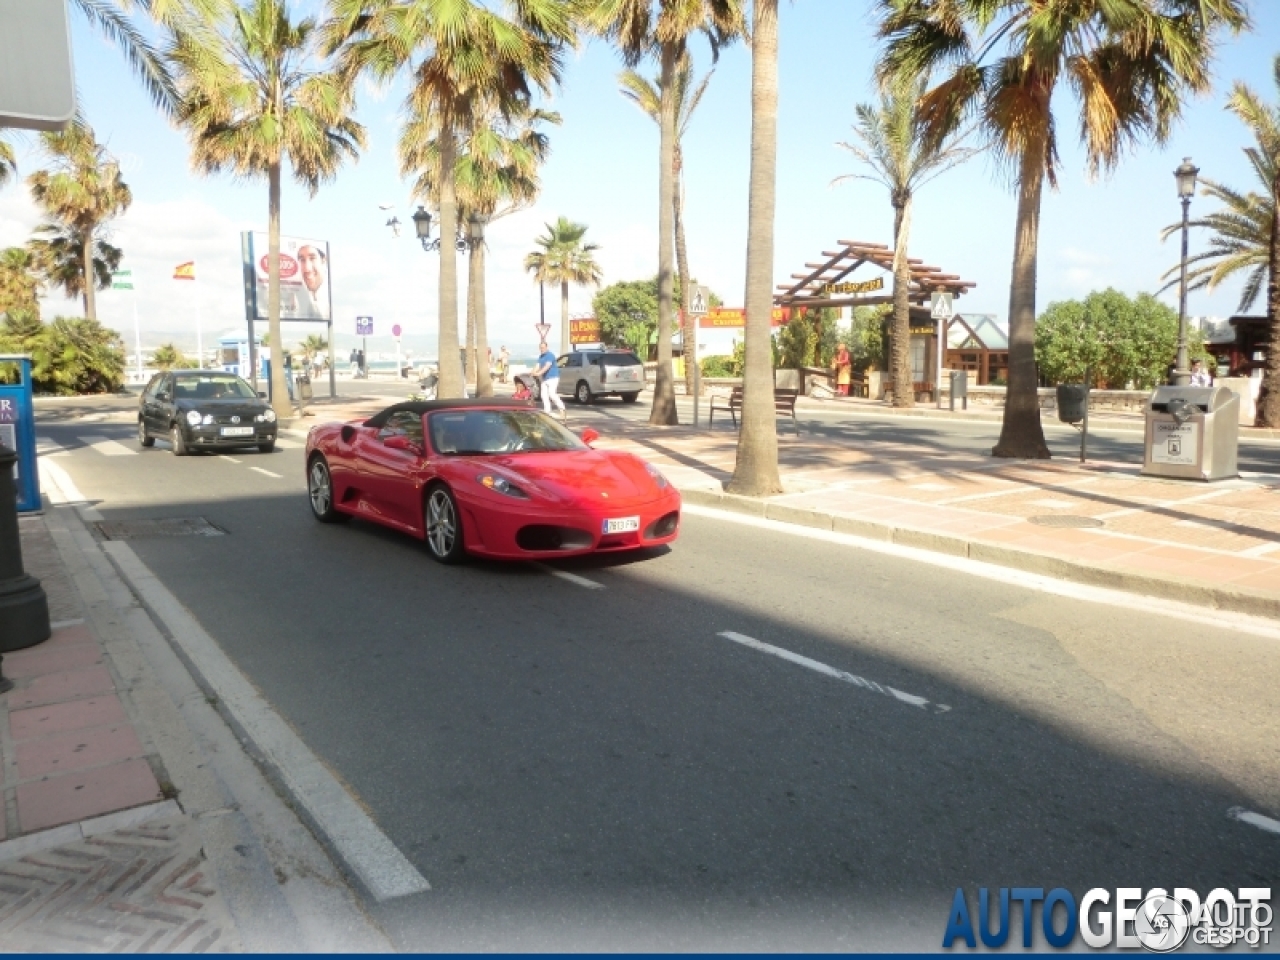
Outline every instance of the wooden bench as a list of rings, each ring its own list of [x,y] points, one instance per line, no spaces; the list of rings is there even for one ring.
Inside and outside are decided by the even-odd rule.
[[[727,398],[722,395],[713,395],[708,418],[708,427],[712,425],[715,411],[719,409],[728,411],[736,429],[739,425],[737,419],[737,413],[743,406],[743,386],[735,386]],[[795,406],[799,393],[798,389],[789,389],[775,388],[774,393],[775,413],[780,416],[791,416],[794,432],[799,433],[795,412]]]

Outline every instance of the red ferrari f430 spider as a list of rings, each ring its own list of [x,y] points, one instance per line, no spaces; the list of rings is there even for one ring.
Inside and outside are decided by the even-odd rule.
[[[364,422],[322,424],[310,430],[306,450],[308,493],[314,516],[322,522],[337,522],[356,515],[424,539],[433,558],[452,564],[467,554],[506,559],[540,559],[651,547],[672,542],[678,534],[682,498],[658,469],[630,453],[591,448],[597,432],[587,429],[581,438],[527,403],[474,399],[401,402],[391,406]]]

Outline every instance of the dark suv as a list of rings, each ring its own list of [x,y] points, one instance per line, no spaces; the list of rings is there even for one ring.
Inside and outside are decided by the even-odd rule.
[[[175,455],[182,456],[196,449],[221,449],[256,445],[261,452],[270,453],[274,448],[277,432],[276,415],[263,398],[236,374],[210,370],[182,370],[158,373],[148,384],[141,397],[138,421],[138,440],[143,447],[153,447],[156,437],[167,437]]]
[[[560,395],[573,396],[581,404],[591,404],[598,396],[618,395],[625,402],[635,402],[645,385],[645,371],[642,363],[633,351],[625,349],[588,349],[574,351],[557,359]]]

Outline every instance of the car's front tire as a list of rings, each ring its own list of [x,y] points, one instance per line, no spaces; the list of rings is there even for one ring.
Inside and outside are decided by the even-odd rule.
[[[189,450],[180,426],[175,424],[171,427],[170,436],[170,440],[173,454],[176,456],[188,456]]]
[[[461,562],[465,554],[460,516],[456,502],[447,486],[439,483],[428,489],[424,510],[425,540],[433,559],[445,564],[455,564]]]
[[[269,454],[273,452],[275,447],[275,439],[273,439],[258,443],[258,450],[264,454]]]
[[[153,447],[155,443],[155,439],[149,435],[144,421],[140,418],[138,422],[137,438],[140,445],[145,448],[149,448]]]
[[[580,405],[587,405],[592,403],[594,398],[589,385],[586,381],[579,381],[575,390],[575,398]]]
[[[308,471],[308,493],[313,515],[321,523],[336,523],[348,520],[348,515],[335,510],[332,477],[325,459],[321,454],[312,458]]]

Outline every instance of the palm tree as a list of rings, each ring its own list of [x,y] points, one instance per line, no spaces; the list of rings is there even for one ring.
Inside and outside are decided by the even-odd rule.
[[[45,222],[36,228],[34,237],[29,244],[32,260],[44,282],[63,291],[68,298],[81,297],[85,307],[85,317],[96,320],[90,306],[97,290],[105,290],[111,285],[111,273],[118,268],[123,256],[122,250],[101,239],[94,239],[90,244],[81,229],[54,222]],[[91,271],[86,274],[86,258],[92,261]],[[86,275],[92,276],[92,283],[85,283]]]
[[[690,58],[686,55],[677,69],[673,97],[675,102],[676,128],[674,151],[675,185],[673,209],[675,252],[681,312],[684,321],[682,338],[687,393],[691,395],[694,389],[694,367],[696,319],[689,314],[691,283],[683,216],[684,198],[683,157],[682,141],[692,118],[708,86],[714,70],[707,72],[695,86]],[[651,81],[632,69],[626,69],[619,76],[623,95],[632,101],[656,123],[661,125],[662,88],[660,76]]]
[[[603,273],[592,255],[600,248],[597,244],[582,242],[588,225],[573,222],[561,216],[554,225],[546,224],[546,234],[534,239],[539,249],[527,254],[523,265],[539,284],[561,284],[561,329],[560,350],[570,350],[569,323],[569,284],[599,286]]]
[[[158,369],[165,370],[189,367],[190,363],[182,352],[171,342],[162,345],[155,350],[152,356],[152,365]]]
[[[207,24],[203,30],[173,30],[169,54],[179,73],[179,85],[183,95],[180,116],[191,143],[193,167],[204,173],[232,172],[243,179],[268,179],[268,324],[271,343],[283,343],[280,331],[279,255],[282,169],[287,158],[295,180],[315,195],[321,184],[332,179],[345,159],[356,158],[365,141],[364,128],[351,117],[354,107],[351,89],[318,58],[319,37],[314,19],[290,22],[286,0],[250,0],[246,6],[234,6],[227,23]],[[282,362],[271,364],[271,397],[277,417],[287,419],[293,416]]]
[[[927,137],[936,141],[975,117],[997,157],[1016,173],[1018,204],[1010,294],[1008,391],[1000,440],[991,453],[1003,457],[1048,458],[1038,406],[1034,342],[1037,247],[1044,181],[1055,187],[1058,173],[1057,135],[1051,101],[1061,82],[1071,86],[1078,103],[1080,131],[1091,174],[1115,168],[1128,148],[1144,139],[1165,143],[1188,95],[1208,91],[1216,30],[1224,26],[1236,32],[1248,26],[1244,0],[1207,0],[1199,3],[1096,0],[878,0],[883,17],[879,34],[888,41],[878,71],[881,80],[941,75],[941,81],[922,98],[919,108]]]
[[[96,139],[90,126],[77,123],[60,132],[41,133],[41,142],[51,161],[51,169],[37,170],[27,180],[33,198],[50,220],[40,231],[50,235],[41,257],[44,272],[70,296],[83,295],[85,317],[96,321],[96,289],[106,288],[98,271],[99,250],[114,251],[100,236],[104,225],[124,212],[132,202],[131,191],[122,178],[118,163]],[[78,265],[66,262],[73,249],[78,253]],[[119,263],[119,253],[115,251],[115,264]],[[103,259],[110,261],[110,252]],[[50,271],[56,268],[56,278]]]
[[[439,138],[439,169],[455,172],[460,136],[480,126],[477,120],[493,107],[505,117],[527,106],[534,88],[548,94],[561,77],[564,47],[575,42],[574,0],[508,0],[506,18],[479,0],[330,0],[331,19],[325,27],[328,49],[339,49],[347,78],[366,72],[385,83],[407,68],[412,82],[405,104],[407,118],[420,118]],[[438,350],[441,359],[438,392],[442,398],[462,396],[465,391],[457,365],[445,359],[458,356],[458,305],[455,237],[460,232],[455,177],[442,176],[439,186],[440,265]]]
[[[461,138],[454,174],[460,221],[476,219],[485,225],[531,205],[540,191],[538,171],[549,152],[548,138],[539,128],[542,123],[560,124],[560,114],[524,105],[504,118],[493,103],[487,112],[477,111],[476,125]],[[464,365],[467,378],[475,380],[477,396],[492,396],[493,388],[489,365],[480,359],[488,354],[485,284],[486,244],[468,237],[469,271]],[[401,136],[402,168],[418,171],[413,194],[439,209],[440,141],[427,118],[413,117],[406,123]]]
[[[975,151],[961,145],[965,134],[936,141],[922,138],[916,108],[927,87],[924,77],[914,81],[893,84],[881,92],[880,105],[860,104],[854,109],[859,120],[854,130],[859,142],[839,144],[872,169],[872,173],[844,175],[833,180],[866,179],[880,183],[888,190],[894,214],[893,309],[893,331],[891,361],[894,407],[914,406],[914,397],[910,353],[910,268],[908,252],[912,205],[915,193],[925,184],[950,168],[968,159]]]
[[[752,119],[744,330],[743,401],[734,475],[725,488],[730,492],[750,496],[764,496],[781,492],[777,452],[771,331],[773,295],[774,225],[776,207],[778,0],[755,0],[751,33],[751,113]]]
[[[310,334],[300,342],[300,347],[309,363],[313,361],[315,357],[325,354],[329,350],[329,345],[326,338],[318,334]]]
[[[4,187],[17,173],[16,159],[12,144],[0,138],[0,188]]]
[[[646,57],[656,54],[660,69],[658,83],[660,95],[658,299],[659,303],[658,350],[653,407],[649,422],[655,424],[678,424],[671,370],[671,342],[673,315],[673,254],[676,183],[675,147],[678,138],[675,96],[678,69],[688,56],[688,37],[699,31],[709,38],[714,59],[721,45],[729,43],[745,32],[740,0],[662,0],[656,5],[650,0],[583,0],[583,16],[590,28],[617,45],[626,66],[633,68]]]
[[[41,284],[38,265],[34,254],[26,247],[10,247],[0,251],[0,314],[14,315],[18,314],[31,315],[39,319],[39,298]]]

